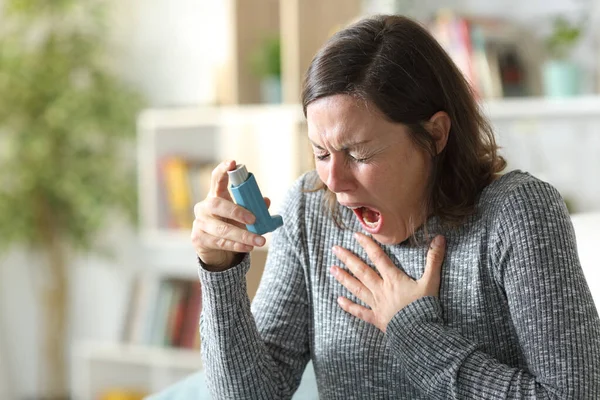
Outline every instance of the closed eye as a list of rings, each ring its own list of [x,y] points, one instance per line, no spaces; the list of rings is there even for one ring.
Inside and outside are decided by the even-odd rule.
[[[365,163],[369,161],[370,157],[352,156],[354,155],[348,154],[349,159],[352,161],[360,163]],[[322,161],[327,159],[330,155],[329,153],[315,153],[314,155],[317,160]]]
[[[352,160],[352,161],[360,163],[364,163],[368,162],[371,157],[369,156],[363,156],[348,154],[348,155]]]

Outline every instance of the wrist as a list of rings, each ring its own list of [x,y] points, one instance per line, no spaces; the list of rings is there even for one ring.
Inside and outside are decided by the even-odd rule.
[[[242,262],[244,258],[247,253],[235,253],[232,258],[228,257],[221,263],[217,263],[209,264],[203,261],[201,257],[198,254],[198,260],[202,268],[210,272],[222,272],[232,268],[238,265]]]

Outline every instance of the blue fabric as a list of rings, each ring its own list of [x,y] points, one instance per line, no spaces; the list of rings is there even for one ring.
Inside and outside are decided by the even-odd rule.
[[[154,395],[147,397],[146,400],[206,400],[211,399],[207,386],[204,372],[200,371],[191,375],[183,380]],[[312,363],[309,363],[306,368],[300,385],[296,393],[293,398],[295,400],[319,400],[315,376]]]

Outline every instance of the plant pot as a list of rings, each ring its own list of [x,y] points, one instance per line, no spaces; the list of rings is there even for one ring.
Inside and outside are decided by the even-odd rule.
[[[260,85],[261,96],[261,100],[263,103],[278,104],[282,102],[282,90],[281,79],[278,77],[275,76],[271,77],[267,77],[262,79]]]
[[[566,97],[575,96],[580,93],[580,82],[581,72],[578,66],[572,62],[569,61],[553,60],[546,62],[543,66],[543,80],[544,94],[548,97]]]

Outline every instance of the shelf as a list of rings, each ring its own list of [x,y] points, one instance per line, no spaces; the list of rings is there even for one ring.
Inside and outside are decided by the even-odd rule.
[[[600,96],[593,95],[568,98],[550,98],[538,97],[516,98],[509,98],[497,100],[491,100],[483,102],[482,107],[490,119],[494,120],[520,118],[533,118],[548,117],[552,118],[571,117],[580,117],[600,114]]]
[[[302,105],[297,104],[270,105],[259,105],[212,107],[193,107],[178,109],[150,109],[143,112],[139,118],[139,122],[143,128],[152,128],[156,126],[167,126],[175,128],[179,127],[183,128],[200,125],[218,125],[224,121],[231,122],[231,116],[243,119],[268,117],[277,114],[290,115],[298,121],[303,121]],[[600,113],[600,95],[586,95],[566,98],[528,97],[484,100],[481,105],[491,119],[501,118],[505,119],[518,117],[565,116],[579,116]]]
[[[201,369],[202,365],[200,352],[196,350],[173,348],[165,348],[123,344],[114,343],[92,342],[83,342],[77,344],[75,350],[80,357],[89,361],[123,364],[146,366],[152,368],[195,370]]]
[[[176,276],[191,279],[197,279],[198,275],[197,268],[196,255],[191,242],[189,231],[165,230],[162,231],[147,232],[141,233],[141,245],[146,263],[143,268],[158,275]],[[265,235],[267,240],[266,245],[261,248],[255,248],[255,252],[267,253],[270,241],[270,235]]]
[[[142,243],[144,247],[162,248],[163,249],[189,253],[190,254],[194,254],[194,252],[189,231],[171,230],[157,230],[155,231],[141,232]],[[267,250],[272,237],[269,232],[268,234],[264,235],[266,239],[266,244],[261,248],[256,247],[256,250]]]
[[[301,104],[265,104],[263,105],[245,105],[212,107],[214,106],[204,107],[160,108],[148,109],[144,110],[138,118],[138,125],[142,130],[166,127],[177,129],[178,128],[183,129],[200,125],[205,126],[214,126],[231,122],[231,118],[247,120],[249,118],[271,118],[274,114],[289,115],[298,121],[303,121],[304,117]]]

